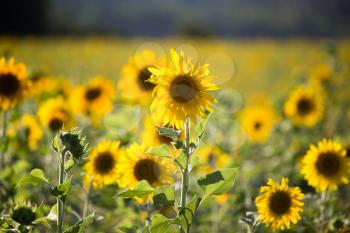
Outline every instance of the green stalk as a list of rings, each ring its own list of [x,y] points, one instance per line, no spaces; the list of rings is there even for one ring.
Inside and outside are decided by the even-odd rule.
[[[58,211],[57,226],[57,233],[62,233],[63,231],[63,226],[64,208],[64,204],[65,204],[62,200],[58,199],[57,200]],[[59,168],[58,170],[59,174],[59,178],[58,183],[59,185],[64,183],[65,179],[65,171],[64,167],[65,161],[65,155],[67,151],[64,148],[63,150],[60,154],[59,152],[60,159],[59,162]]]
[[[7,132],[7,111],[3,111],[3,115],[2,130],[2,135],[3,143],[7,143],[7,141],[5,140]],[[1,163],[0,167],[2,170],[5,166],[5,156],[7,145],[5,145],[3,150],[1,152]]]
[[[186,202],[188,189],[189,178],[189,174],[190,154],[190,121],[188,117],[186,118],[185,127],[185,148],[184,152],[186,157],[186,163],[185,167],[182,172],[182,177],[181,196],[181,200],[180,213],[181,215],[185,215]],[[180,229],[181,232],[184,232],[183,229]],[[187,228],[187,232],[189,232],[188,230]]]

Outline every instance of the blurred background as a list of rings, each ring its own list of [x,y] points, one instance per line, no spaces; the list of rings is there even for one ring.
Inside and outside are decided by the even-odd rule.
[[[299,0],[288,1],[276,0],[223,0],[219,1],[207,0],[179,0],[175,1],[153,0],[144,1],[139,0],[31,0],[1,0],[0,35],[98,35],[131,36],[163,37],[178,36],[192,36],[209,37],[213,36],[242,38],[249,37],[327,37],[336,38],[350,36],[350,0],[311,0],[307,1]]]

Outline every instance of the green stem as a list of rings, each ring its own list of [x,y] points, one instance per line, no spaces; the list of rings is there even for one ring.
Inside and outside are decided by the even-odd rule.
[[[327,231],[326,226],[326,209],[328,193],[328,190],[325,190],[325,191],[321,193],[321,198],[320,215],[320,232],[325,232]]]
[[[83,211],[83,218],[85,218],[87,214],[89,202],[89,198],[92,182],[92,178],[89,182],[89,184],[85,194],[84,206]]]
[[[64,204],[65,204],[62,200],[58,199],[57,199],[58,210],[57,227],[57,233],[62,233],[63,231],[63,226],[64,208]],[[59,154],[60,158],[59,165],[59,177],[58,184],[63,184],[65,180],[65,168],[64,170],[65,159],[66,149],[64,148],[62,152]]]
[[[2,130],[2,139],[3,143],[7,143],[6,139],[7,129],[7,111],[3,111],[3,115]],[[5,166],[5,156],[7,145],[4,145],[4,149],[1,152],[1,163],[0,167],[2,170]]]
[[[186,163],[185,167],[182,172],[182,177],[181,196],[181,200],[180,213],[181,215],[185,215],[186,202],[188,189],[189,178],[189,174],[190,154],[190,121],[188,117],[186,118],[185,127],[185,148],[184,152],[186,157]],[[183,228],[179,230],[182,232],[184,232]],[[186,232],[190,232],[188,228]]]
[[[151,205],[150,201],[147,201],[147,212],[146,223],[146,227],[149,233],[150,231],[151,233],[150,229],[152,221],[151,220]]]

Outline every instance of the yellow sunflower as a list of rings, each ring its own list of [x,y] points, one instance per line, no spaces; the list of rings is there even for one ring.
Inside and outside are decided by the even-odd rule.
[[[118,88],[123,98],[129,101],[140,104],[145,104],[149,102],[151,95],[155,85],[146,81],[150,78],[151,74],[147,68],[157,66],[162,66],[166,64],[165,59],[156,55],[156,53],[151,50],[143,50],[130,58],[128,63],[122,69],[122,76],[118,83]]]
[[[61,96],[59,97],[49,99],[40,105],[38,112],[38,115],[40,120],[43,125],[47,127],[54,132],[55,132],[63,128],[67,129],[71,128],[74,124],[74,119],[73,115],[69,106],[64,99]]]
[[[301,165],[301,172],[304,176],[308,183],[310,185],[322,192],[329,188],[335,190],[339,184],[347,184],[349,181],[348,177],[350,173],[350,158],[346,157],[346,150],[338,143],[331,140],[324,139],[319,142],[317,147],[313,145],[310,146],[310,148],[302,160]]]
[[[277,120],[277,116],[273,108],[267,105],[265,106],[252,105],[244,108],[240,114],[240,121],[248,137],[252,143],[262,143],[268,140],[276,124]]]
[[[321,64],[317,66],[310,72],[310,76],[311,82],[319,83],[318,82],[330,81],[333,75],[333,71],[331,67],[327,64]]]
[[[104,115],[108,113],[112,110],[113,106],[113,100],[115,96],[115,90],[114,86],[112,82],[106,79],[101,76],[97,76],[87,84],[84,86],[77,87],[73,92],[70,98],[70,102],[73,109],[76,113],[82,113],[90,117],[94,123],[98,123]]]
[[[324,95],[322,91],[318,88],[313,87],[299,86],[290,93],[288,98],[284,105],[284,112],[296,125],[308,127],[312,127],[319,122],[322,117],[324,109]]]
[[[203,147],[198,151],[200,165],[199,163],[199,170],[205,173],[209,173],[214,171],[218,169],[221,169],[228,166],[230,162],[230,156],[226,153],[221,150],[218,146],[206,145]]]
[[[183,52],[179,54],[172,49],[170,52],[170,60],[167,67],[148,68],[152,75],[149,81],[156,85],[153,94],[153,99],[150,108],[155,120],[171,127],[179,128],[183,129],[186,117],[189,117],[191,121],[195,123],[197,116],[204,118],[206,117],[206,112],[210,112],[214,111],[212,106],[216,101],[209,91],[219,90],[218,86],[213,83],[213,77],[209,75],[208,65],[203,65],[195,69],[190,59],[185,60]]]
[[[266,224],[274,230],[282,229],[289,229],[291,224],[291,223],[296,224],[301,218],[300,214],[303,210],[302,208],[303,204],[302,199],[304,196],[299,187],[288,187],[288,178],[282,178],[281,184],[276,183],[271,179],[268,180],[267,186],[262,186],[260,189],[260,195],[255,199],[256,205],[259,215],[260,220]]]
[[[17,102],[21,100],[25,97],[30,86],[30,80],[27,79],[27,69],[25,65],[21,63],[15,64],[14,62],[14,58],[10,58],[7,64],[5,57],[1,57],[0,60],[0,108],[6,111],[12,107],[14,107]]]
[[[132,189],[139,181],[146,180],[150,185],[154,187],[159,186],[165,184],[169,184],[173,183],[173,172],[174,170],[172,162],[170,159],[157,157],[146,153],[147,149],[146,145],[141,145],[134,143],[130,147],[126,149],[125,153],[120,158],[118,169],[120,176],[119,180],[119,184],[122,188],[127,186]]]
[[[66,98],[71,93],[72,87],[71,83],[68,80],[61,77],[43,76],[39,76],[32,79],[32,81],[31,96],[36,97],[51,97],[57,95],[61,95]]]
[[[91,182],[94,188],[101,188],[107,185],[117,182],[118,174],[118,168],[119,170],[118,161],[120,157],[121,153],[119,148],[120,142],[118,141],[104,141],[99,143],[97,147],[92,150],[89,157],[87,163],[83,166],[87,173],[84,179],[84,186],[88,187]]]
[[[40,126],[38,121],[37,121],[36,117],[33,116],[28,114],[25,114],[21,119],[20,127],[24,130],[28,145],[29,149],[32,150],[32,151],[37,149],[38,147],[38,143],[43,136],[43,132],[41,126]]]

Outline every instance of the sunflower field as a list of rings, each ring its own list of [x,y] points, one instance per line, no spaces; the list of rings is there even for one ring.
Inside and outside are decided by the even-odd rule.
[[[322,233],[350,233],[350,97],[350,40],[242,40],[206,39],[125,39],[92,37],[84,39],[72,38],[2,37],[0,43],[0,232],[115,233],[173,233],[269,232]]]

